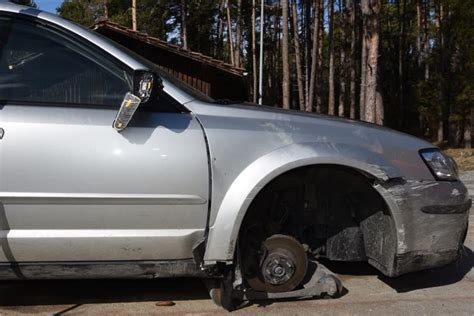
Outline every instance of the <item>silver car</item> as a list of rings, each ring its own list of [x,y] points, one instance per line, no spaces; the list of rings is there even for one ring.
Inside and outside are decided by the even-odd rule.
[[[38,10],[0,2],[0,279],[101,278],[152,278],[193,276],[217,280],[209,286],[215,299],[229,309],[245,299],[329,295],[337,295],[341,287],[338,279],[319,262],[321,258],[337,261],[366,261],[389,277],[449,264],[458,258],[466,234],[471,203],[465,186],[459,181],[455,162],[428,142],[379,126],[350,120],[248,104],[222,105],[164,74],[151,63],[92,32],[56,16]]]

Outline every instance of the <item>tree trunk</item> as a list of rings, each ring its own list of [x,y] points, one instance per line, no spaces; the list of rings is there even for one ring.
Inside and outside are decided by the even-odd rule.
[[[381,0],[362,0],[362,9],[364,17],[366,21],[365,25],[367,37],[367,58],[366,81],[366,111],[365,115],[366,121],[374,123],[383,121],[383,113],[376,114],[378,109],[380,112],[381,100],[381,95],[378,95],[378,89],[377,85],[378,81],[378,59],[379,37],[379,24],[381,4]]]
[[[449,140],[449,126],[450,128],[449,119],[450,114],[449,109],[449,91],[448,87],[450,83],[447,79],[447,74],[449,66],[448,49],[445,44],[445,31],[444,18],[445,14],[444,9],[443,2],[439,2],[437,21],[438,27],[438,32],[439,59],[438,63],[439,69],[441,76],[441,80],[439,80],[440,87],[439,88],[440,93],[441,113],[440,122],[439,126],[442,130],[438,132],[438,137],[441,137],[440,141],[444,141]]]
[[[423,42],[424,42],[423,46],[423,50],[424,72],[424,77],[426,81],[429,80],[430,75],[429,74],[429,64],[427,63],[427,59],[429,55],[430,46],[429,45],[429,38],[428,25],[429,13],[430,15],[429,4],[430,0],[425,0],[424,7],[424,13],[423,17],[424,17],[423,23],[424,33]]]
[[[253,102],[256,103],[257,101],[258,89],[257,87],[258,83],[257,74],[258,70],[257,67],[256,46],[256,0],[252,0],[252,55],[253,77]]]
[[[419,107],[421,93],[422,75],[421,71],[422,65],[422,59],[423,55],[422,46],[422,29],[421,31],[422,23],[422,0],[416,0],[416,52],[417,72],[416,70],[417,88],[416,86],[418,99],[416,101]],[[420,110],[419,113],[419,135],[424,135],[425,126],[424,125],[424,117]]]
[[[363,13],[362,20],[363,28],[362,35],[361,70],[360,94],[360,120],[366,121],[366,103],[367,81],[367,52],[368,46],[367,42],[368,40],[366,16]]]
[[[384,107],[382,94],[380,90],[380,86],[378,85],[377,84],[376,99],[376,112],[375,123],[379,125],[384,125]]]
[[[289,31],[288,26],[289,18],[289,11],[288,0],[283,0],[282,3],[282,56],[283,78],[282,84],[283,104],[283,109],[290,109],[290,78],[289,55]]]
[[[109,9],[108,11],[109,5],[109,0],[104,0],[104,19],[107,20],[109,19]]]
[[[132,29],[133,31],[137,31],[137,17],[136,4],[136,0],[132,0]]]
[[[444,141],[444,132],[443,119],[441,115],[439,118],[438,125],[437,140],[440,144],[441,143]]]
[[[215,49],[215,53],[214,55],[219,59],[225,59],[223,52],[224,48],[223,50],[224,45],[223,43],[225,23],[224,21],[226,20],[224,11],[225,7],[226,0],[220,0],[219,3],[218,12],[217,31],[217,35]]]
[[[319,4],[321,0],[316,0],[316,2],[313,33],[313,44],[311,56],[311,71],[310,80],[309,93],[308,102],[306,106],[306,111],[312,112],[313,107],[317,75],[317,65],[319,37]]]
[[[234,47],[232,29],[231,10],[231,5],[230,0],[227,0],[226,10],[227,14],[228,34],[229,50],[230,54],[229,52],[231,63],[231,64],[235,66],[234,51]]]
[[[345,114],[345,108],[346,86],[346,61],[345,54],[346,44],[345,46],[346,41],[345,36],[346,38],[346,17],[347,17],[345,5],[343,4],[343,0],[339,0],[339,10],[341,17],[340,22],[341,20],[341,26],[340,24],[341,32],[340,55],[340,71],[339,80],[340,86],[338,108],[338,115],[344,118]]]
[[[274,105],[281,106],[282,102],[279,97],[283,93],[280,90],[282,86],[280,83],[283,81],[282,75],[282,71],[280,61],[282,44],[280,35],[281,31],[280,24],[281,20],[280,18],[281,4],[281,0],[276,1],[273,8],[274,12],[273,19],[273,31],[274,29],[273,38],[273,62],[269,64],[275,67],[271,67],[274,85],[273,86]]]
[[[422,51],[421,44],[422,44],[421,40],[422,36],[421,27],[422,14],[421,9],[421,4],[422,0],[417,0],[416,3],[416,38],[417,58],[417,62],[418,70],[422,69],[421,68],[422,60]]]
[[[467,113],[468,114],[465,125],[464,140],[464,144],[466,149],[471,149],[472,147],[472,130],[474,122],[474,109],[472,106]]]
[[[334,0],[328,0],[329,12],[329,80],[329,85],[328,90],[329,94],[328,99],[328,115],[335,115],[335,103],[334,80]]]
[[[350,6],[351,10],[350,22],[351,28],[351,60],[350,83],[350,118],[355,120],[356,114],[356,66],[357,68],[356,61],[356,19],[356,13],[357,5],[355,0],[348,0],[352,6]]]
[[[241,67],[241,56],[242,36],[241,32],[242,6],[242,0],[237,0],[237,12],[236,29],[236,33],[235,54],[235,63],[236,67]]]
[[[316,111],[321,114],[322,110],[322,93],[323,71],[323,50],[324,18],[324,0],[319,0],[318,9],[319,13],[318,14],[318,19],[319,23],[318,30],[318,46],[317,69],[316,92]]]
[[[294,39],[295,53],[296,72],[297,76],[297,81],[299,101],[299,107],[301,111],[305,111],[305,100],[304,93],[303,78],[301,62],[301,56],[299,32],[298,13],[297,9],[296,0],[292,0],[292,11]]]
[[[397,9],[399,26],[398,43],[398,85],[399,101],[399,112],[398,116],[399,122],[399,126],[402,127],[405,121],[405,99],[404,95],[405,93],[404,88],[405,84],[404,71],[405,37],[405,20],[406,4],[406,0],[397,0]],[[400,6],[400,2],[402,2],[402,9]]]
[[[187,21],[186,23],[187,17],[187,7],[186,0],[181,0],[181,29],[182,45],[184,49],[188,49],[187,30]]]
[[[311,65],[312,61],[311,60],[311,40],[313,36],[311,34],[311,5],[314,0],[304,0],[304,20],[305,26],[304,24],[305,36],[305,111],[308,107],[312,107],[309,102],[310,91]]]

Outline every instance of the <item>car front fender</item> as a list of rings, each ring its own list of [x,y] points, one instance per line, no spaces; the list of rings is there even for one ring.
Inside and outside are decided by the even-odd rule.
[[[370,151],[364,148],[342,143],[310,142],[312,143],[296,143],[275,150],[254,161],[237,176],[226,193],[218,211],[216,219],[209,231],[204,259],[204,265],[210,265],[220,262],[232,263],[236,244],[241,224],[250,205],[262,188],[278,176],[288,171],[301,167],[320,164],[345,166],[358,170],[382,182],[395,178],[401,177],[401,171],[379,153]]]

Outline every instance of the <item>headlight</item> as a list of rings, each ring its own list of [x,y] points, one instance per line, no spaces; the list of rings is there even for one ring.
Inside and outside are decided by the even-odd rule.
[[[444,154],[438,149],[426,149],[420,151],[421,156],[436,179],[440,180],[453,181],[458,180],[457,167],[456,163],[454,159]]]

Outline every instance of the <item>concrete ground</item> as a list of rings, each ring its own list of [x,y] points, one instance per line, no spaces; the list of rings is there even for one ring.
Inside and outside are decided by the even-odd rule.
[[[474,227],[474,212],[471,208],[470,225],[464,255],[459,262],[440,269],[410,274],[396,279],[385,278],[367,264],[346,264],[335,267],[348,292],[340,298],[331,300],[318,299],[301,301],[257,302],[238,310],[234,314],[251,315],[268,313],[278,315],[327,315],[331,314],[356,315],[385,315],[389,314],[406,315],[474,315]],[[166,314],[219,314],[225,312],[211,302],[203,285],[199,280],[187,279],[178,280],[110,281],[58,281],[0,282],[0,314],[69,314],[115,315]],[[474,171],[463,174],[463,178],[474,197]],[[159,301],[173,301],[175,306],[156,306]]]

